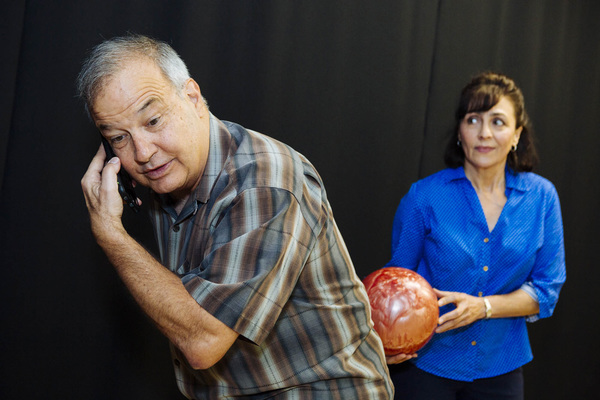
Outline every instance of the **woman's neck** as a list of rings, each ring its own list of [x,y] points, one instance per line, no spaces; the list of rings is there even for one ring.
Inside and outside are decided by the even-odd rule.
[[[469,164],[465,164],[464,168],[465,174],[477,192],[493,193],[499,191],[504,195],[505,187],[505,167],[504,165],[491,168],[477,168]]]
[[[505,172],[504,168],[475,169],[471,165],[465,164],[465,174],[474,188],[485,216],[489,231],[492,232],[500,216],[507,199],[505,192],[506,183],[505,178]]]

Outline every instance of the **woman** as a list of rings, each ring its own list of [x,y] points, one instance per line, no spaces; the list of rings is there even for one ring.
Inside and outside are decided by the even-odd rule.
[[[456,117],[457,127],[445,153],[446,169],[415,183],[401,201],[395,216],[392,237],[392,257],[387,266],[399,266],[416,270],[435,288],[440,307],[439,325],[431,341],[416,355],[400,354],[387,359],[391,373],[396,389],[396,399],[523,399],[523,379],[521,366],[533,359],[525,322],[551,316],[566,277],[561,214],[557,192],[549,181],[531,172],[537,159],[522,93],[511,78],[495,73],[484,73],[474,78],[462,91]]]

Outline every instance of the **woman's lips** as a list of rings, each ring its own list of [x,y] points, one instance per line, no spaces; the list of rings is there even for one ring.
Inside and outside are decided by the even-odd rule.
[[[492,147],[480,146],[475,147],[475,149],[481,153],[487,153],[491,152],[494,148]]]
[[[147,176],[150,180],[154,180],[159,179],[166,174],[169,167],[171,163],[171,161],[168,162],[156,168],[151,169],[144,171],[144,175]]]

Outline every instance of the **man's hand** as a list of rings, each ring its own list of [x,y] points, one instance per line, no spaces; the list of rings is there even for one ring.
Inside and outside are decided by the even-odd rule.
[[[123,229],[121,221],[121,217],[123,212],[123,202],[118,191],[118,187],[117,174],[120,168],[120,161],[117,157],[113,157],[105,166],[105,152],[102,145],[100,146],[81,181],[83,191],[86,203],[90,216],[92,231],[97,240],[101,239],[103,235],[115,229]]]
[[[485,317],[485,306],[483,298],[473,296],[459,292],[450,292],[433,289],[439,299],[437,304],[441,307],[448,304],[454,304],[456,308],[440,317],[436,333],[439,333],[465,326]]]

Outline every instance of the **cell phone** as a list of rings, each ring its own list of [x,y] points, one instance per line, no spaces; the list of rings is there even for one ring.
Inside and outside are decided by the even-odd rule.
[[[139,206],[137,203],[137,197],[130,177],[121,165],[120,170],[117,175],[118,183],[118,189],[121,196],[123,200],[136,214],[139,210]],[[102,143],[104,147],[106,154],[106,159],[107,161],[116,156],[107,139],[102,136]]]

